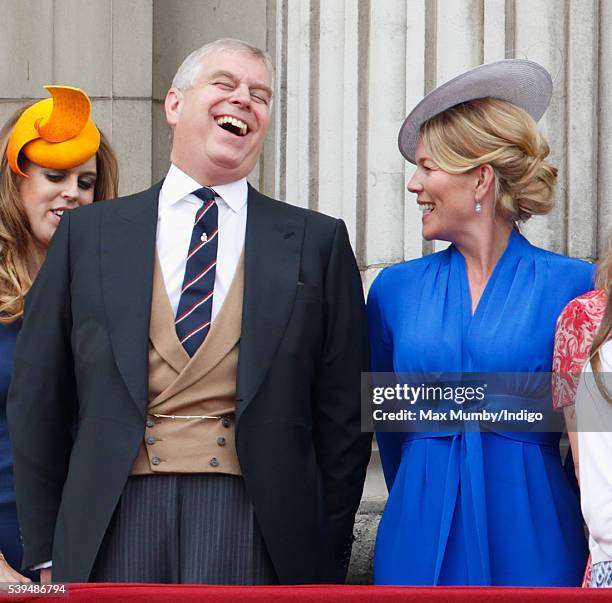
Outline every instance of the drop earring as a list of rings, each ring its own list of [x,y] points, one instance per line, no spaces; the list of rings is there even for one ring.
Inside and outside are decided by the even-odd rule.
[[[476,213],[481,213],[482,207],[481,203],[477,201],[476,201],[475,205],[475,209],[474,207]]]

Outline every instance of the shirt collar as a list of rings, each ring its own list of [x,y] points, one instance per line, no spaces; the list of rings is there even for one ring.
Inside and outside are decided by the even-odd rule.
[[[160,196],[160,206],[172,206],[184,199],[188,195],[201,188],[200,184],[172,163],[163,183]],[[246,177],[230,183],[219,185],[210,186],[235,213],[239,212],[247,202],[248,188]]]

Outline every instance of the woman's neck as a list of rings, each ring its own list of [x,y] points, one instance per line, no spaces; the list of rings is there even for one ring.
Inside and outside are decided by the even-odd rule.
[[[46,255],[47,247],[44,247],[35,242],[30,242],[27,263],[28,271],[32,281],[35,279],[41,267]]]
[[[481,228],[463,240],[455,242],[456,247],[464,257],[470,282],[476,284],[486,284],[496,265],[507,247],[513,227],[511,222],[504,220],[494,220],[490,228]]]

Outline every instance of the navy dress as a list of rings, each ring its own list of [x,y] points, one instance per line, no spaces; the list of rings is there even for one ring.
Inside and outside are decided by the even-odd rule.
[[[17,518],[14,487],[13,482],[13,466],[6,415],[6,403],[12,368],[15,345],[21,322],[19,321],[9,324],[0,324],[0,549],[11,566],[20,572],[22,553],[22,548]],[[24,575],[30,575],[25,571]]]
[[[588,556],[578,497],[572,489],[560,462],[558,433],[378,433],[377,437],[389,496],[379,529],[375,548],[374,579],[377,584],[426,585],[579,586]],[[493,272],[473,315],[464,258],[453,244],[442,252],[384,269],[372,285],[368,301],[373,371],[390,372],[521,372],[550,371],[556,318],[568,301],[592,288],[592,265],[536,248],[515,230]],[[527,403],[534,394],[524,382],[522,391],[514,393]]]

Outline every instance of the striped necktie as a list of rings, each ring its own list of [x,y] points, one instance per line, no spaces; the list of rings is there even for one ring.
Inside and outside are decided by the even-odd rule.
[[[204,187],[192,193],[203,201],[196,214],[188,253],[184,278],[175,323],[178,338],[191,358],[205,338],[210,328],[218,246],[218,211],[214,191]]]

